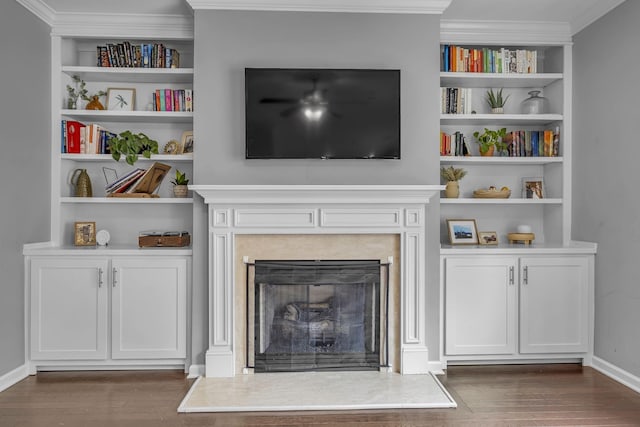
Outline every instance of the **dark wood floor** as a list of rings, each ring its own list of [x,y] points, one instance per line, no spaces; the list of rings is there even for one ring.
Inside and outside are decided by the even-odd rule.
[[[640,426],[640,395],[592,369],[570,364],[556,365],[450,367],[446,374],[439,377],[459,405],[457,409],[260,413],[212,414],[177,414],[176,409],[192,383],[180,372],[171,371],[127,372],[60,372],[42,373],[24,380],[0,394],[0,426],[30,427],[35,426],[95,427],[108,426],[136,427],[157,426],[338,426],[342,427],[441,426],[554,426],[562,425]]]

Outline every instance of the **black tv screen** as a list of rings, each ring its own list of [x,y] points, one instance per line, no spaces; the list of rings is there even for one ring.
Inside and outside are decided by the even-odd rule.
[[[246,159],[400,159],[400,71],[383,69],[295,69],[245,68],[245,81]]]

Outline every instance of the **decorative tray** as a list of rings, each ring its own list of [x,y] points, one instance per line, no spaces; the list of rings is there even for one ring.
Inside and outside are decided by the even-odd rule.
[[[473,192],[473,198],[509,198],[511,194],[511,189],[505,188],[499,190],[495,188],[491,188],[487,189],[478,189]]]

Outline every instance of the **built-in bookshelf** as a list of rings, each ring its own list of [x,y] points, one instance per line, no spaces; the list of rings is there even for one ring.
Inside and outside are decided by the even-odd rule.
[[[453,199],[441,198],[441,243],[447,248],[449,241],[446,220],[457,218],[475,219],[479,231],[496,231],[501,244],[508,242],[507,234],[516,230],[518,225],[526,224],[532,227],[537,245],[561,245],[570,242],[570,164],[571,140],[570,117],[570,75],[565,72],[571,57],[571,46],[567,44],[543,45],[466,45],[444,42],[441,46],[441,66],[440,165],[466,169],[467,174],[460,182],[460,197]],[[474,134],[486,128],[496,130],[505,128],[508,148],[490,157],[481,156]],[[534,89],[545,98],[545,109],[539,114],[524,114],[520,105]],[[486,101],[487,91],[503,89],[503,95],[509,97],[502,114],[494,114]],[[474,190],[491,188],[510,188],[512,194],[507,198],[474,198]],[[523,188],[531,180],[540,181],[544,187],[544,198],[529,198]]]
[[[171,180],[178,169],[192,179],[193,171],[193,153],[179,153],[174,147],[181,147],[185,135],[193,132],[193,42],[191,38],[177,38],[166,40],[161,38],[139,39],[100,38],[81,36],[53,36],[52,134],[51,139],[52,163],[52,240],[56,245],[67,246],[73,244],[73,224],[77,221],[96,221],[96,229],[106,229],[110,232],[112,245],[137,247],[137,234],[143,230],[192,231],[192,197],[178,198],[173,196]],[[137,168],[148,169],[156,162],[171,166],[152,198],[108,197],[107,186],[114,180],[127,175]],[[133,133],[142,133],[158,143],[158,153],[146,158],[141,155],[133,166],[126,163],[123,157],[118,163],[109,154],[108,139],[127,130]],[[131,104],[122,109],[110,109],[107,96],[99,97],[105,110],[87,110],[85,101],[73,108],[67,108],[67,86],[75,86],[74,77],[83,81],[89,97],[99,92],[124,91],[132,95]],[[76,169],[86,169],[92,183],[93,197],[75,197],[71,177]],[[69,135],[64,132],[70,122],[83,129],[82,147],[70,146]]]

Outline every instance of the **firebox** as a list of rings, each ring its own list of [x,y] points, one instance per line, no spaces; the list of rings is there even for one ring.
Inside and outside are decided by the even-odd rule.
[[[387,315],[381,310],[387,310],[388,288],[388,266],[377,260],[348,260],[304,261],[255,261],[254,279],[253,343],[248,342],[248,348],[253,347],[253,367],[255,372],[334,370],[374,370],[386,365],[385,342],[387,332],[385,328]],[[247,358],[250,365],[250,354]]]

